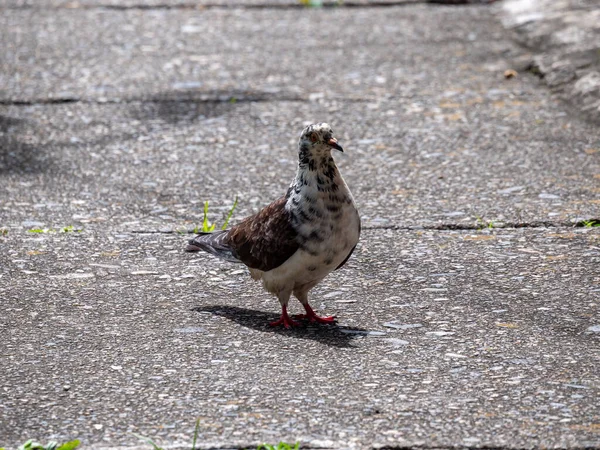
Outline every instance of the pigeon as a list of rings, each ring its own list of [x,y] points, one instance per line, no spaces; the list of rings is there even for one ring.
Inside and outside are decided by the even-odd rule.
[[[340,173],[331,154],[332,148],[343,153],[343,148],[333,136],[333,131],[327,123],[309,125],[302,131],[299,142],[297,173],[285,195],[228,230],[199,234],[189,242],[186,251],[195,252],[202,250],[227,261],[246,264],[253,280],[261,280],[265,290],[278,297],[282,310],[281,317],[269,325],[290,328],[302,325],[288,316],[287,307],[292,294],[299,300],[307,313],[293,318],[327,324],[335,322],[335,317],[319,317],[308,303],[308,292],[331,272],[344,266],[352,254],[359,240],[361,226],[359,214],[352,195]]]

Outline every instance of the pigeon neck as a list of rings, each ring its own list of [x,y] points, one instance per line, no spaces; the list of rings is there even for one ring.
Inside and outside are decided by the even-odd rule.
[[[299,162],[298,160],[299,168],[312,172],[318,171],[322,172],[331,167],[335,167],[335,163],[331,155],[331,147],[324,144],[313,145],[312,147],[305,143],[301,143],[299,147]]]
[[[335,163],[329,151],[319,154],[313,154],[304,156],[300,155],[299,163],[295,183],[298,186],[311,186],[321,191],[329,190],[334,185],[338,184],[339,172]]]

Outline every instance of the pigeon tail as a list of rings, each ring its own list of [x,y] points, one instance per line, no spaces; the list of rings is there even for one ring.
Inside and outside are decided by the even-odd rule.
[[[203,250],[226,261],[240,263],[242,262],[235,256],[234,251],[226,242],[227,235],[230,230],[222,230],[224,231],[208,232],[202,232],[195,237],[194,239],[190,240],[186,249],[187,252],[195,252]]]

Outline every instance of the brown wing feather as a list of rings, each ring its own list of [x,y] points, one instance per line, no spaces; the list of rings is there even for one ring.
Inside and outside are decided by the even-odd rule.
[[[226,236],[226,242],[234,251],[235,256],[250,268],[268,271],[280,266],[298,250],[299,246],[296,240],[297,234],[291,224],[289,213],[285,208],[286,199],[282,197],[269,205],[256,214],[247,218],[232,228]]]

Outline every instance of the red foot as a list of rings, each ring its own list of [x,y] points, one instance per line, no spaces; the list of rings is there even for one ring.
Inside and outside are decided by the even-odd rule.
[[[287,309],[284,305],[282,308],[282,313],[281,318],[268,324],[272,327],[281,326],[282,324],[284,328],[289,329],[293,327],[300,327],[301,325],[300,323],[295,321],[290,318],[287,312]]]
[[[311,307],[308,303],[303,305],[306,311],[306,314],[298,315],[294,318],[303,319],[307,319],[310,323],[315,323],[331,324],[335,322],[335,316],[323,317],[318,316]]]

